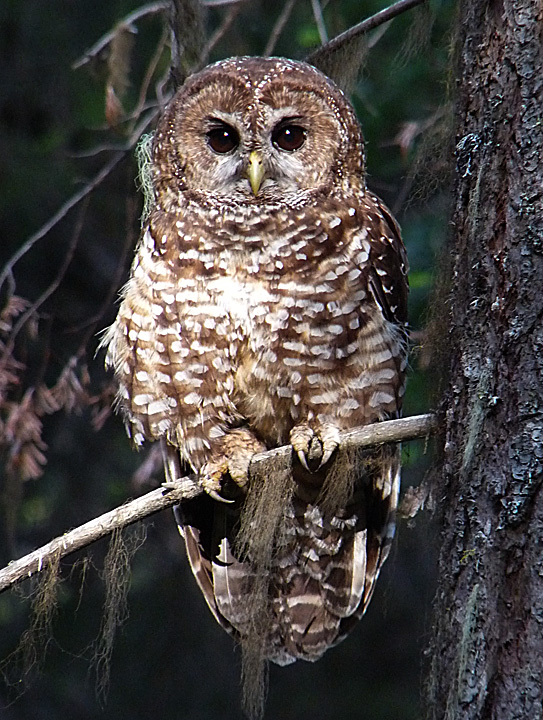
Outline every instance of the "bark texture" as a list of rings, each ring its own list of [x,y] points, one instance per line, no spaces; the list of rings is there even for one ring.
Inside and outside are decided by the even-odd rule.
[[[442,497],[443,527],[439,589],[436,597],[430,673],[426,689],[427,717],[433,720],[536,720],[543,717],[543,496],[541,488],[543,461],[543,136],[542,3],[538,0],[467,1],[460,3],[457,60],[456,148],[457,172],[449,346],[449,369]]]

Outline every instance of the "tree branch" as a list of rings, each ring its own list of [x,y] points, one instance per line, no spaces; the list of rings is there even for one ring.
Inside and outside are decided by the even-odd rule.
[[[117,529],[130,525],[150,515],[172,506],[180,501],[194,498],[203,492],[196,475],[191,475],[175,481],[175,487],[161,487],[100,516],[66,533],[20,559],[12,562],[0,572],[0,592],[17,583],[39,572],[50,564],[52,558],[61,558],[92,543]],[[342,433],[340,442],[343,448],[362,449],[391,442],[395,443],[432,436],[438,432],[438,421],[435,415],[427,414],[378,423],[358,428]],[[258,469],[260,475],[267,469],[271,469],[278,458],[285,458],[291,455],[293,449],[289,446],[284,446],[254,456],[251,465],[252,470]]]
[[[385,23],[406,11],[414,7],[427,2],[427,0],[399,0],[399,1],[377,13],[330,40],[308,56],[305,60],[310,64],[318,66],[322,58],[341,48],[350,41],[356,39],[377,27]]]
[[[286,0],[285,4],[273,28],[263,53],[263,56],[267,57],[271,55],[274,49],[278,39],[282,32],[293,10],[296,0]]]
[[[165,13],[168,8],[168,4],[167,0],[163,0],[160,2],[150,3],[139,8],[127,15],[116,23],[113,29],[103,36],[90,48],[85,53],[85,54],[72,64],[72,69],[76,70],[88,63],[103,51],[113,39],[120,25],[131,26],[140,19],[149,15],[160,13]]]
[[[90,193],[109,175],[116,166],[124,157],[124,153],[120,152],[114,155],[110,160],[97,174],[94,178],[87,183],[80,191],[76,193],[67,201],[62,206],[41,228],[28,239],[10,259],[6,264],[0,274],[0,291],[6,280],[11,274],[14,267],[17,263],[37,242],[48,234],[68,213],[68,212]]]

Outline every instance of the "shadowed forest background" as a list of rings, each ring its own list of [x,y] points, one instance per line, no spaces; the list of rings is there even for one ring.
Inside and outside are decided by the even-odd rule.
[[[161,469],[140,469],[149,452],[133,453],[119,418],[109,412],[113,390],[103,368],[103,353],[96,353],[100,332],[115,319],[118,290],[125,281],[139,229],[142,199],[137,187],[137,165],[131,139],[139,126],[151,133],[157,83],[169,76],[169,36],[163,14],[142,16],[119,44],[118,78],[112,70],[111,45],[83,64],[78,62],[93,45],[140,5],[135,2],[4,1],[0,7],[0,208],[1,215],[0,272],[25,243],[123,151],[115,167],[4,274],[0,293],[0,391],[1,511],[0,560],[1,566],[70,529],[161,483]],[[32,580],[0,596],[0,703],[5,720],[185,718],[240,718],[239,657],[231,640],[213,620],[193,580],[172,515],[166,511],[127,533],[137,543],[147,536],[133,559],[125,622],[115,635],[107,693],[100,684],[107,655],[100,642],[105,596],[102,574],[108,543],[104,540],[62,563],[57,613],[35,629],[42,642],[10,657],[31,621]],[[437,1],[404,14],[366,36],[365,58],[351,94],[366,137],[368,184],[394,211],[402,227],[410,261],[412,352],[404,415],[426,412],[437,400],[427,368],[426,328],[437,259],[447,239],[451,142],[448,131],[448,91],[454,3]],[[410,523],[400,520],[396,542],[366,616],[348,639],[317,663],[271,669],[266,718],[322,718],[408,720],[418,718],[437,554],[435,531],[428,512]],[[271,54],[303,59],[322,42],[312,2],[276,3],[243,2],[228,28],[223,25],[234,4],[205,7],[204,43],[222,27],[224,31],[209,53],[209,62],[233,55],[262,55],[286,6],[293,8]],[[319,3],[329,39],[383,8],[381,1],[334,0]],[[423,442],[404,448],[403,488],[419,484],[432,462]],[[114,86],[121,107],[107,93]]]

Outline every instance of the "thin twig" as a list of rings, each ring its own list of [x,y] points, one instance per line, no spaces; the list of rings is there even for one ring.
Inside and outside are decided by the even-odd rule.
[[[222,38],[227,32],[235,19],[243,7],[239,3],[230,8],[223,21],[207,42],[202,52],[202,63],[207,63],[211,52]]]
[[[12,562],[0,572],[0,592],[47,567],[53,557],[63,557],[109,534],[115,529],[124,527],[171,506],[181,501],[196,497],[203,492],[197,477],[193,475],[182,478],[175,482],[174,487],[156,489],[76,528],[18,560]],[[343,448],[365,448],[390,442],[396,443],[437,434],[438,421],[435,415],[427,414],[396,420],[388,421],[354,429],[342,434],[340,440]],[[268,452],[255,455],[252,460],[251,471],[257,471],[260,476],[263,472],[272,470],[278,457],[289,457],[293,454],[291,446],[283,446]]]
[[[115,530],[132,524],[181,500],[197,496],[201,491],[197,483],[189,478],[183,478],[176,489],[166,490],[159,488],[100,516],[66,533],[20,559],[12,562],[0,572],[0,592],[12,585],[39,572],[47,566],[53,556],[63,557],[109,534]]]
[[[427,0],[401,0],[390,7],[386,8],[337,36],[324,45],[319,48],[308,56],[306,61],[317,66],[322,56],[327,55],[343,46],[350,41],[360,36],[385,23],[406,11],[412,8],[427,2]]]
[[[319,34],[321,45],[324,45],[328,41],[328,37],[325,25],[321,6],[319,0],[311,0],[312,7],[313,13]]]
[[[10,354],[13,350],[18,334],[30,318],[36,314],[39,309],[46,301],[58,288],[63,279],[72,260],[81,235],[84,217],[88,203],[88,196],[81,207],[79,215],[71,241],[60,268],[55,278],[51,283],[36,300],[18,319],[13,328],[5,345],[4,354]]]
[[[279,37],[286,24],[295,4],[295,0],[287,0],[279,17],[274,26],[267,44],[262,55],[266,57],[271,55]]]
[[[70,210],[80,202],[102,182],[111,172],[120,161],[125,157],[125,153],[116,153],[111,159],[92,180],[87,183],[80,191],[72,196],[37,232],[28,239],[10,259],[0,274],[0,290],[9,275],[11,276],[13,268],[17,263],[34,245],[37,242],[45,236],[67,215]]]
[[[126,16],[118,22],[112,30],[103,36],[90,48],[86,51],[84,55],[72,64],[72,69],[75,70],[85,65],[102,51],[112,40],[115,36],[119,25],[125,25],[129,26],[145,16],[166,11],[169,3],[165,0],[162,2],[150,3],[139,8]]]
[[[201,4],[208,7],[217,7],[227,5],[240,4],[248,2],[250,0],[201,0]]]
[[[127,267],[126,260],[129,252],[133,251],[135,240],[133,227],[136,216],[136,203],[135,199],[127,198],[126,225],[127,228],[124,234],[124,243],[115,265],[115,270],[107,292],[103,297],[101,304],[96,313],[85,321],[75,326],[68,327],[67,332],[74,333],[78,333],[86,330],[81,339],[76,355],[79,359],[83,357],[87,351],[87,347],[92,338],[96,337],[97,323],[104,318],[108,310],[111,311],[112,306]]]
[[[122,159],[126,157],[128,151],[135,145],[146,128],[155,118],[158,114],[159,110],[155,107],[151,112],[144,116],[139,124],[134,130],[124,147],[114,154],[110,160],[97,174],[94,178],[84,185],[82,189],[67,200],[55,214],[14,253],[0,274],[0,291],[7,279],[11,279],[13,275],[13,269],[19,261],[37,242],[43,238],[77,205],[102,183],[101,182],[109,175]]]
[[[133,114],[133,121],[129,127],[128,134],[132,135],[138,120],[143,112],[145,111],[146,105],[147,92],[152,79],[154,75],[168,41],[169,31],[167,24],[165,22],[161,37],[158,43],[153,56],[147,67],[146,73],[141,85],[138,99]]]

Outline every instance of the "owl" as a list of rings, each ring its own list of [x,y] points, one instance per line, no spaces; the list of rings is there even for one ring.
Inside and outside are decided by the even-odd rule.
[[[347,634],[367,608],[392,539],[399,488],[400,451],[391,445],[357,454],[341,449],[341,431],[397,417],[401,410],[406,364],[407,263],[398,225],[385,205],[366,188],[363,135],[352,106],[334,82],[307,64],[279,58],[240,57],[221,61],[190,77],[165,110],[153,138],[151,167],[153,198],[115,323],[107,332],[107,362],[114,370],[118,385],[118,401],[134,444],[160,440],[168,481],[196,472],[203,493],[179,506],[176,512],[194,576],[216,620],[251,651],[278,664],[317,659]],[[289,462],[265,473],[250,473],[251,457],[284,444],[293,447]]]

